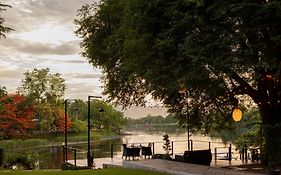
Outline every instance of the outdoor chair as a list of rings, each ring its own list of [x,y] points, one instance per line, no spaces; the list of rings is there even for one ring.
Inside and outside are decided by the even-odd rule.
[[[146,148],[146,146],[142,146],[141,148],[141,152],[142,156],[145,156],[145,160],[147,155],[150,159],[150,156],[152,156],[152,149],[151,148],[152,144],[150,142]]]
[[[134,161],[135,156],[136,157],[140,157],[140,152],[141,148],[139,147],[127,147],[127,145],[125,144],[123,144],[123,153],[122,158],[125,157],[126,161],[128,156],[130,161],[130,157],[132,157]]]

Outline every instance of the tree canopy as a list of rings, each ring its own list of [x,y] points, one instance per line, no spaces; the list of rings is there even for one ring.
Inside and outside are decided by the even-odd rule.
[[[114,131],[119,131],[124,125],[126,121],[123,114],[115,109],[112,105],[109,104],[104,101],[99,100],[95,100],[90,102],[91,107],[90,108],[90,115],[93,128],[98,129],[105,128],[103,129]],[[87,121],[88,119],[88,103],[81,100],[76,100],[76,101],[69,104],[69,114],[72,118],[76,118],[83,121]]]
[[[133,104],[143,104],[146,95],[150,94],[156,99],[161,100],[171,111],[180,113],[179,118],[185,120],[182,114],[188,113],[196,124],[208,130],[209,124],[214,123],[218,126],[227,124],[231,120],[229,116],[234,106],[252,103],[259,108],[263,124],[267,126],[281,125],[281,85],[280,81],[281,75],[281,2],[277,0],[159,0],[152,1],[142,0],[102,0],[100,4],[86,5],[79,10],[79,18],[74,21],[78,27],[76,34],[82,38],[81,46],[84,50],[83,54],[92,65],[100,67],[104,74],[105,93],[112,101],[125,106]],[[266,144],[272,141],[280,143],[280,137],[273,133],[274,137],[266,137]],[[271,128],[271,131],[265,130],[265,134],[278,131]],[[242,100],[248,97],[247,102]]]
[[[0,98],[0,136],[1,140],[3,138],[8,139],[18,137],[22,137],[29,134],[29,131],[35,127],[35,124],[33,120],[34,115],[33,106],[29,103],[26,100],[24,96],[18,95],[7,95]]]
[[[22,81],[22,85],[18,89],[18,93],[22,94],[22,95],[26,96],[27,100],[34,104],[35,112],[35,117],[38,121],[37,125],[37,129],[44,133],[55,132],[53,133],[60,132],[64,132],[64,117],[63,98],[65,90],[65,80],[61,76],[61,74],[57,73],[52,74],[48,68],[44,69],[35,69],[31,71],[27,71],[24,73],[25,77]],[[71,127],[71,122],[68,122],[68,127]]]
[[[55,104],[62,100],[64,95],[65,89],[65,81],[61,76],[61,74],[57,73],[52,74],[48,68],[44,68],[46,69],[35,69],[31,71],[26,71],[24,74],[25,78],[22,81],[22,85],[18,88],[18,92],[31,98],[35,101],[41,103],[46,102],[51,104]]]
[[[280,34],[281,16],[280,12],[281,2],[272,0],[249,1],[241,0],[237,1],[223,0],[184,1],[180,0],[170,1],[166,0],[156,1],[135,0],[129,1],[104,0],[98,5],[85,5],[79,11],[79,18],[74,21],[79,28],[75,32],[83,39],[81,45],[84,50],[83,54],[91,64],[102,68],[104,75],[105,92],[111,100],[123,105],[142,104],[147,94],[151,94],[156,99],[162,100],[172,111],[182,111],[187,100],[187,94],[190,102],[189,107],[194,110],[190,112],[199,116],[213,115],[213,111],[219,111],[225,117],[237,103],[238,95],[247,95],[259,107],[262,114],[263,121],[267,124],[279,123],[281,118],[277,111],[281,106],[280,70],[281,62],[281,42]],[[183,94],[179,93],[181,83],[187,91]]]

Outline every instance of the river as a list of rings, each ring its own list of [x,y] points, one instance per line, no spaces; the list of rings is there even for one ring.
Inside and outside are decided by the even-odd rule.
[[[124,143],[129,145],[134,144],[148,145],[148,143],[154,143],[154,154],[164,154],[163,143],[163,136],[166,132],[153,132],[131,131],[127,131],[128,134],[112,139],[107,139],[94,142],[91,143],[91,147],[93,152],[94,158],[103,158],[112,156],[111,151],[113,147],[113,158],[122,158],[122,144]],[[25,149],[24,152],[27,152],[38,160],[38,169],[56,169],[61,168],[62,160],[63,160],[62,153],[62,146],[50,146],[46,147],[39,147],[35,149],[34,148],[29,150]],[[189,138],[192,140],[191,149],[195,150],[202,149],[207,149],[211,148],[213,153],[216,147],[220,152],[228,152],[228,145],[224,145],[220,139],[213,139],[209,137],[200,135],[193,135]],[[187,133],[181,133],[175,132],[168,135],[171,143],[172,148],[171,153],[176,154],[183,154],[187,149]],[[77,159],[86,159],[87,151],[87,143],[83,142],[84,143],[69,143],[68,145],[76,149]],[[68,160],[74,159],[74,153],[71,149],[68,152]],[[13,150],[14,153],[19,153],[24,150]]]

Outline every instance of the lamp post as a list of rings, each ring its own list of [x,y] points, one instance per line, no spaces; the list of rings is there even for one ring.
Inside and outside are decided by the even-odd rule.
[[[67,160],[67,131],[68,133],[67,128],[67,100],[68,102],[67,98],[64,102],[65,106],[63,107],[65,107],[64,110],[65,113],[64,114],[65,123],[64,130],[65,135],[64,148],[63,146],[64,150],[63,151],[65,155],[64,156],[64,162],[68,161]]]
[[[76,101],[75,99],[65,99],[64,102],[64,131],[65,135],[64,148],[66,150],[63,150],[65,155],[64,156],[64,162],[68,161],[67,160],[67,137],[68,133],[67,124],[67,116],[68,110],[67,112],[68,101],[73,101],[77,102]]]
[[[91,150],[90,143],[90,128],[91,130],[90,121],[90,102],[91,98],[96,99],[100,99],[103,97],[97,96],[88,96],[88,142],[87,157],[87,165],[88,167],[92,167],[93,165],[93,158],[95,157],[91,156],[91,155],[90,148]]]

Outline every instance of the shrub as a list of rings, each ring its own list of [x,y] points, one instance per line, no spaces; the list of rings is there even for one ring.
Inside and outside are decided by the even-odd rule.
[[[5,158],[5,162],[4,167],[7,168],[11,168],[12,170],[12,167],[17,166],[15,167],[21,166],[25,169],[26,169],[30,170],[35,169],[36,164],[37,160],[37,156],[35,155],[18,154],[11,154]]]

